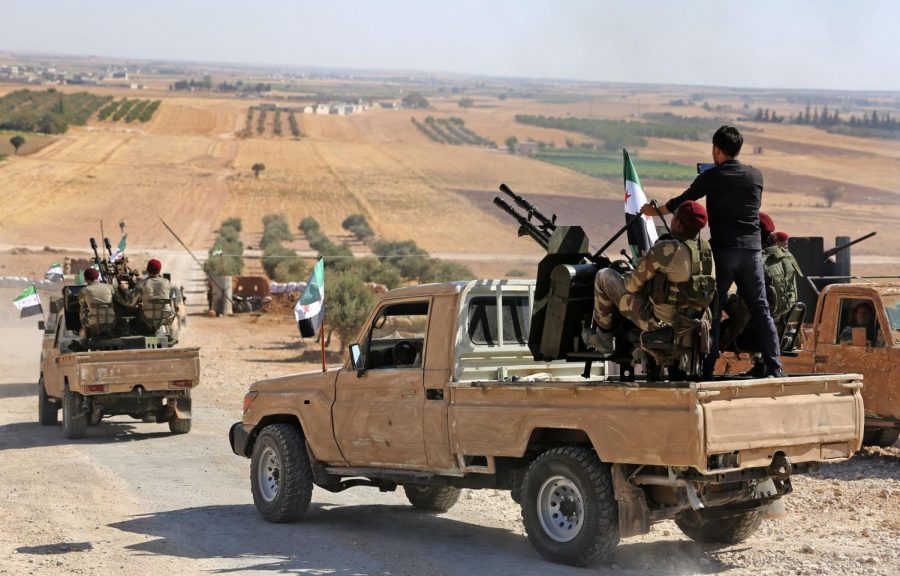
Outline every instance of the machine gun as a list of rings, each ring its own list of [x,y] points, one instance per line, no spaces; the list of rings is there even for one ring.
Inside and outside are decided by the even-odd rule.
[[[824,261],[856,244],[876,235],[875,231],[863,236],[832,248],[825,251],[822,254]]]

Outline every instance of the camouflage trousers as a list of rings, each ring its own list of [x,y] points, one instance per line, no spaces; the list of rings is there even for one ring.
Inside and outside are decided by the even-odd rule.
[[[653,307],[647,296],[641,293],[635,294],[630,293],[626,290],[623,276],[611,268],[601,269],[596,275],[594,293],[595,297],[593,319],[598,328],[608,330],[612,328],[614,319],[614,314],[618,310],[620,314],[632,322],[642,331],[651,331],[656,330],[663,326],[653,313]]]

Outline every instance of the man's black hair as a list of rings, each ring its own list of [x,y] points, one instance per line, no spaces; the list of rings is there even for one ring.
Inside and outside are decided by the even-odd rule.
[[[737,128],[729,126],[721,126],[715,133],[711,142],[728,156],[732,158],[738,156],[742,146],[743,140],[742,136]]]

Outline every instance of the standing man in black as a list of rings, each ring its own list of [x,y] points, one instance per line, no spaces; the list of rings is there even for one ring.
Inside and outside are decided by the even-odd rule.
[[[783,376],[777,333],[767,302],[765,290],[759,215],[764,180],[760,171],[737,160],[744,140],[735,127],[722,126],[715,133],[712,140],[712,154],[715,166],[698,175],[687,190],[660,208],[662,214],[673,213],[685,200],[697,200],[706,196],[707,208],[719,303],[713,315],[711,350],[704,364],[704,375],[711,376],[718,356],[721,315],[721,306],[732,284],[736,282],[738,291],[750,311],[756,332],[759,336],[764,363],[752,374],[758,377]],[[641,210],[645,215],[657,215],[656,208],[647,203]]]

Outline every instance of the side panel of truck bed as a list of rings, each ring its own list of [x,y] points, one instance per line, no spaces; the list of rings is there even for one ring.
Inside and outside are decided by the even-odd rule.
[[[703,451],[702,414],[692,388],[636,388],[620,385],[533,384],[525,385],[491,383],[453,388],[450,412],[451,444],[455,454],[479,456],[507,456],[518,457],[524,454],[533,431],[540,428],[581,430],[588,435],[603,461],[692,466],[701,461]]]

